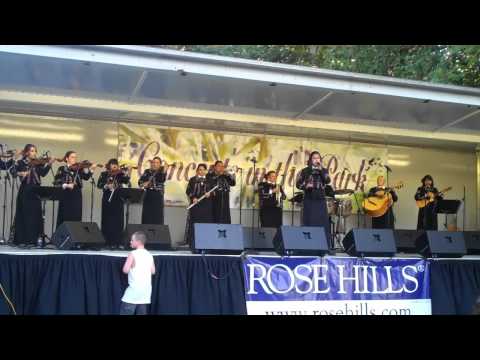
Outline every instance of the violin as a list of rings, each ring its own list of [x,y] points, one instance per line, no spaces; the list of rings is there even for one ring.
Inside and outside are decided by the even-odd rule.
[[[138,169],[138,167],[136,166],[129,166],[123,165],[118,168],[119,169],[113,170],[108,170],[108,173],[109,177],[112,177],[117,175],[121,173],[124,173],[129,172],[134,169]]]
[[[86,160],[68,166],[69,169],[73,171],[77,171],[82,170],[86,168],[90,168],[94,163],[90,161]],[[100,168],[102,168],[105,166],[101,164],[97,164],[96,166]]]
[[[60,158],[56,158],[46,157],[47,158],[33,159],[27,159],[29,165],[33,166],[44,165],[48,163],[53,159],[54,161],[61,162],[64,160]]]

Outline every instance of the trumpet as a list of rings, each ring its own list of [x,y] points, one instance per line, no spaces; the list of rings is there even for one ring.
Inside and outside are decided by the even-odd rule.
[[[174,161],[174,162],[170,164],[168,163],[164,160],[162,160],[161,163],[161,167],[165,167],[164,168],[171,166],[175,166],[176,165],[178,161]],[[151,164],[154,160],[148,159],[150,160],[146,160]]]
[[[226,168],[225,167],[224,173],[226,173],[232,176],[234,176],[236,173],[238,169],[238,167],[236,166],[230,166]]]

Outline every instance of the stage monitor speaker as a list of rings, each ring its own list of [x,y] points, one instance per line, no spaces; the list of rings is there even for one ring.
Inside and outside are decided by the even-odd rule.
[[[52,244],[56,246],[57,248],[62,250],[79,249],[99,249],[105,245],[105,240],[97,224],[88,222],[75,222],[65,221],[56,230],[52,237]]]
[[[394,230],[394,235],[397,251],[399,252],[411,254],[416,254],[418,253],[416,245],[416,242],[419,237],[423,236],[424,231],[420,230]]]
[[[343,245],[346,253],[352,256],[358,256],[363,257],[368,256],[373,257],[377,256],[384,257],[391,257],[397,252],[393,230],[389,229],[352,229],[345,237],[343,240]]]
[[[244,250],[244,246],[243,227],[239,224],[218,224],[196,223],[194,225],[194,244],[193,248],[195,252],[206,253],[229,254],[241,254]]]
[[[123,238],[126,249],[130,249],[130,241],[132,234],[138,231],[143,231],[147,237],[147,241],[144,247],[148,250],[172,250],[171,242],[171,238],[169,229],[169,225],[149,224],[128,224],[123,234]]]
[[[254,250],[274,250],[273,241],[278,228],[266,228],[268,227],[260,228],[254,228],[252,233],[252,227],[244,227],[243,233],[244,235],[244,248]]]
[[[433,231],[427,230],[425,234],[418,239],[416,243],[417,249],[420,254],[425,257],[443,257],[447,258],[456,257],[461,257],[467,254],[465,243],[465,240],[462,232],[440,231]]]
[[[465,231],[464,233],[463,231],[466,246],[467,254],[472,255],[480,255],[480,231]]]
[[[323,227],[297,226],[281,226],[278,230],[274,238],[274,247],[276,252],[280,255],[308,255],[323,256],[330,251],[325,231]]]

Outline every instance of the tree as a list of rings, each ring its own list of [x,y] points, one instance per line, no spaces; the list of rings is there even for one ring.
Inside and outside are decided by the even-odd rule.
[[[467,86],[480,87],[480,45],[337,45],[168,45],[164,47],[185,51],[197,52],[265,61],[316,67],[328,69],[347,71],[408,79]]]

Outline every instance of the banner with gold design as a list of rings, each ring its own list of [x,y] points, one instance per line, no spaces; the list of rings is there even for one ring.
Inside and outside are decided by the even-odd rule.
[[[387,157],[387,148],[373,145],[333,143],[319,140],[301,139],[264,135],[254,135],[235,133],[213,132],[202,130],[121,123],[119,127],[119,161],[123,163],[138,166],[138,170],[132,171],[132,184],[135,186],[141,173],[150,166],[148,160],[158,155],[168,166],[165,193],[165,205],[187,206],[187,199],[185,192],[188,179],[195,175],[196,164],[205,163],[210,167],[217,160],[223,160],[228,168],[236,174],[237,185],[232,190],[230,198],[232,208],[252,208],[254,183],[261,181],[268,170],[275,170],[278,175],[277,182],[283,186],[289,200],[300,190],[295,188],[295,181],[298,174],[306,165],[310,152],[316,150],[320,152],[323,166],[328,167],[333,189],[352,189],[356,194],[349,196],[355,212],[369,188],[375,185],[378,176],[386,174],[385,166]],[[285,200],[283,209],[291,209],[291,202]],[[257,160],[253,175],[253,158]]]

